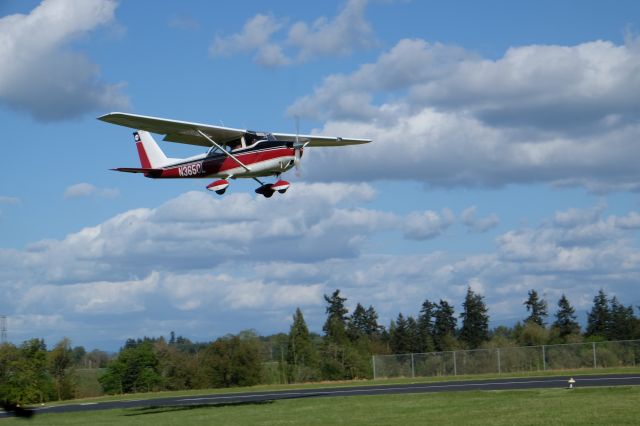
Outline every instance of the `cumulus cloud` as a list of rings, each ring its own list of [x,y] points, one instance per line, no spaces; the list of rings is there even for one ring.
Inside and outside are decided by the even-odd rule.
[[[229,261],[272,259],[304,260],[356,256],[369,232],[376,229],[389,229],[398,225],[394,215],[380,211],[353,207],[355,203],[362,203],[373,198],[374,192],[371,186],[364,184],[300,184],[290,189],[287,196],[269,200],[244,194],[233,194],[219,199],[202,192],[188,192],[154,209],[134,209],[118,215],[96,226],[85,228],[60,240],[44,240],[29,245],[26,252],[5,249],[0,257],[0,264],[29,263],[34,277],[46,282],[63,283],[122,280],[133,274],[145,275],[155,270],[186,270],[208,268]],[[77,196],[91,194],[94,189],[83,186],[71,194]],[[4,272],[10,275],[12,267]]]
[[[510,48],[501,58],[489,60],[458,47],[431,43],[418,39],[404,39],[379,57],[375,62],[363,65],[353,73],[329,75],[312,93],[297,100],[289,108],[290,114],[326,121],[320,133],[371,138],[375,141],[367,146],[317,154],[304,175],[311,179],[324,179],[321,171],[332,165],[334,179],[403,179],[418,180],[433,186],[498,186],[515,183],[547,183],[560,186],[583,186],[592,191],[640,190],[640,177],[636,166],[638,153],[640,97],[634,96],[640,89],[634,70],[640,68],[640,49],[637,39],[620,46],[606,41],[589,42],[573,46],[523,46]]]
[[[65,189],[64,196],[65,199],[81,198],[85,198],[93,196],[97,196],[105,198],[114,198],[118,196],[120,192],[116,189],[110,188],[99,188],[94,185],[87,183],[79,183],[70,186]]]
[[[229,56],[239,53],[255,52],[253,61],[265,67],[275,67],[304,62],[323,56],[338,56],[350,54],[355,49],[373,47],[376,43],[371,27],[364,17],[367,0],[349,0],[333,20],[322,16],[310,24],[299,20],[288,26],[287,19],[276,18],[272,15],[258,14],[248,20],[239,33],[226,36],[216,36],[208,52],[213,56]],[[286,32],[286,37],[280,34]]]
[[[454,219],[453,213],[448,209],[443,209],[442,215],[430,210],[418,213],[418,212],[411,213],[406,219],[404,225],[404,236],[410,239],[421,240],[433,238],[441,234],[453,223]]]
[[[493,250],[462,255],[444,250],[427,253],[384,254],[366,250],[376,237],[393,231],[414,239],[435,238],[456,224],[451,210],[410,212],[405,217],[364,206],[376,197],[372,187],[365,184],[299,184],[291,188],[284,197],[268,199],[241,193],[218,198],[202,192],[187,192],[155,208],[136,209],[118,215],[98,225],[79,230],[60,240],[45,240],[28,245],[26,249],[0,249],[0,289],[14,297],[0,300],[0,309],[15,318],[57,318],[48,329],[24,327],[27,335],[37,329],[41,336],[55,335],[57,323],[86,341],[93,342],[100,336],[110,348],[131,336],[165,334],[172,329],[203,339],[238,330],[250,324],[265,332],[285,329],[295,307],[302,307],[312,329],[320,330],[324,315],[322,296],[340,287],[353,309],[356,302],[375,305],[383,324],[400,312],[415,314],[424,298],[445,299],[459,307],[468,285],[486,294],[493,321],[523,316],[521,300],[529,289],[536,288],[553,303],[564,292],[579,310],[587,309],[593,295],[601,286],[627,303],[638,303],[635,288],[640,275],[640,251],[631,230],[640,229],[639,212],[607,216],[604,206],[558,211],[537,227],[521,226],[498,235]],[[237,329],[229,329],[228,316],[238,317]],[[475,219],[475,210],[466,209],[461,216]],[[103,327],[108,316],[109,328]]]
[[[481,233],[489,230],[498,226],[499,222],[498,216],[494,213],[485,218],[476,218],[476,206],[470,206],[461,213],[461,219],[463,223],[467,227],[470,232],[477,232]]]
[[[67,0],[43,0],[41,4],[31,11],[28,15],[16,14],[0,18],[0,69],[0,101],[11,108],[29,113],[38,120],[48,121],[72,118],[94,110],[124,109],[128,107],[128,97],[122,93],[123,84],[109,84],[100,79],[99,68],[84,55],[68,48],[71,42],[97,28],[113,21],[117,3],[113,0],[90,0],[79,2]]]

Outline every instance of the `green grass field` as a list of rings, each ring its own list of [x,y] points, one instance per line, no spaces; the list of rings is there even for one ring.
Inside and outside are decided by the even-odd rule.
[[[337,424],[364,425],[431,424],[534,425],[639,424],[640,387],[627,386],[611,388],[553,389],[518,391],[482,391],[423,394],[298,399],[261,403],[205,405],[186,407],[154,407],[124,409],[65,414],[38,414],[32,420],[8,419],[1,422],[8,425],[25,422],[31,425],[107,425],[116,424],[161,426],[178,424],[182,426],[209,424],[240,425],[318,425]]]

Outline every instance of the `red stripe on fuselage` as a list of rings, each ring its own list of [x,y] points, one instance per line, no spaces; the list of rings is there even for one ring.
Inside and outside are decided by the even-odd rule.
[[[163,170],[163,172],[160,178],[201,178],[218,174],[223,174],[227,171],[241,167],[238,163],[231,158],[227,157],[216,157],[202,159],[187,163],[183,163],[178,166],[174,166]],[[289,157],[294,156],[294,149],[285,147],[262,150],[255,152],[239,153],[235,157],[250,168],[252,164],[258,163],[283,157]],[[199,163],[202,162],[202,171],[199,175],[184,176],[180,176],[179,168],[191,164]]]

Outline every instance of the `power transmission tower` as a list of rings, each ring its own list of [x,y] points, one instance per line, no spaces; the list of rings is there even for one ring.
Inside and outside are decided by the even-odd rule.
[[[6,315],[0,315],[0,344],[6,343],[7,341],[7,319]]]

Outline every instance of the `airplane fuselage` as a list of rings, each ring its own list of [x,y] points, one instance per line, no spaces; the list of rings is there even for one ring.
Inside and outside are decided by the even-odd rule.
[[[179,160],[164,166],[158,171],[144,174],[151,178],[247,178],[282,174],[294,166],[295,151],[292,142],[263,140],[251,146],[235,150],[231,152],[236,158],[251,170],[248,171],[232,158],[220,152],[213,152]]]

